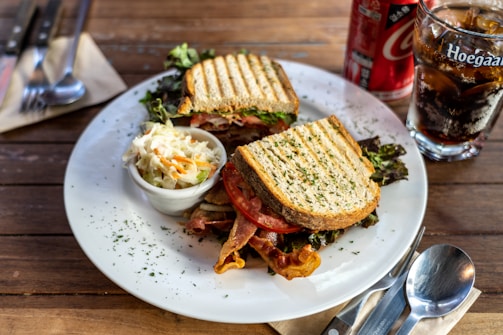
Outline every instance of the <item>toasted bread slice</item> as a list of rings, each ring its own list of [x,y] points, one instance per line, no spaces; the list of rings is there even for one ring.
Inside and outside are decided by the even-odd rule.
[[[377,207],[380,197],[380,186],[369,178],[374,171],[372,164],[362,154],[361,148],[335,116],[331,116],[314,122],[291,128],[283,132],[265,137],[261,140],[237,148],[232,158],[232,162],[259,197],[277,213],[282,215],[289,222],[314,230],[330,230],[346,228],[365,218]]]
[[[204,113],[233,113],[252,108],[266,112],[280,112],[298,115],[299,100],[288,78],[280,64],[270,59],[266,56],[259,56],[251,54],[230,54],[206,60],[196,64],[185,73],[182,99],[178,109],[178,114],[188,114],[193,112]]]

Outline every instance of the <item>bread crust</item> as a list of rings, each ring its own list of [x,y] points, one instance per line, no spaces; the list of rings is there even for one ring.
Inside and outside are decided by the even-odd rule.
[[[297,115],[298,113],[299,105],[300,103],[296,93],[293,87],[282,66],[278,62],[272,61],[271,62],[272,66],[275,68],[275,72],[276,72],[281,82],[282,83],[287,94],[294,105],[295,114]]]
[[[306,183],[306,192],[298,192],[292,195],[285,188],[286,182],[280,180],[282,174],[273,172],[271,167],[264,167],[265,161],[259,157],[252,148],[262,142],[276,141],[286,134],[276,134],[245,146],[241,146],[237,148],[231,160],[239,171],[244,179],[265,204],[272,208],[276,213],[280,214],[289,222],[315,231],[326,230],[344,229],[364,219],[376,209],[380,198],[380,187],[369,178],[374,171],[372,164],[364,157],[358,144],[335,116],[331,116],[326,119],[313,122],[316,127],[318,122],[322,122],[325,127],[327,123],[334,129],[336,129],[337,135],[331,134],[339,139],[339,148],[333,149],[342,151],[347,160],[339,157],[336,162],[321,163],[327,157],[317,157],[320,165],[325,165],[330,168],[326,170],[310,167],[310,161],[303,162],[297,157],[292,157],[291,169],[303,169],[314,168],[319,175],[318,185]],[[346,182],[341,178],[350,178],[355,180],[355,188],[351,190],[347,189],[346,194],[341,193],[336,195],[325,193],[321,202],[336,202],[347,196],[347,202],[354,201],[358,205],[331,207],[325,209],[326,204],[321,203],[318,210],[299,205],[304,201],[292,201],[296,196],[300,199],[307,196],[310,191],[320,186],[322,178],[326,180],[334,177],[330,175],[330,169],[334,169],[335,165],[346,171],[338,173],[341,183]],[[358,171],[357,175],[349,175],[348,170],[345,166],[351,162]],[[286,132],[305,132],[304,126],[291,128]],[[287,162],[280,163],[286,158],[279,157],[277,163],[284,167],[289,166]],[[294,149],[282,148],[284,153]],[[323,171],[328,171],[326,175],[321,175]],[[363,199],[354,199],[359,196]],[[343,177],[346,172],[348,177]],[[271,174],[276,174],[272,179]],[[312,126],[308,125],[307,129]],[[313,155],[312,151],[308,151]]]

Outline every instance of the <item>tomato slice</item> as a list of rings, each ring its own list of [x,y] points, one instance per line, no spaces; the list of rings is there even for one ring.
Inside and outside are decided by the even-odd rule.
[[[290,127],[284,120],[279,120],[276,124],[269,128],[269,130],[272,134],[279,133],[286,130]]]
[[[252,190],[246,183],[239,172],[235,167],[233,163],[228,162],[222,172],[222,175],[225,188],[233,205],[250,221],[260,228],[270,231],[280,233],[291,233],[300,231],[302,227],[288,223],[284,218],[277,215],[271,211],[271,209],[264,205],[260,199],[254,195]]]

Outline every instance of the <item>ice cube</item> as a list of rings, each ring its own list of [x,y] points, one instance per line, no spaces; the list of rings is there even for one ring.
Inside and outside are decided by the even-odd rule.
[[[442,36],[446,29],[441,25],[436,23],[432,23],[430,26],[430,29],[433,36],[435,40]]]
[[[463,19],[461,22],[461,27],[468,30],[473,30],[478,27],[477,26],[477,18],[479,17],[480,9],[473,7],[472,7],[466,11]]]
[[[498,22],[483,15],[481,15],[476,18],[476,31],[477,31],[488,34],[497,34],[502,28],[499,22]]]

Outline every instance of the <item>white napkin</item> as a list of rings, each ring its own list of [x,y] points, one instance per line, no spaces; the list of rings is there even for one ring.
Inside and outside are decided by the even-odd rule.
[[[13,74],[7,94],[0,110],[0,133],[34,123],[106,101],[123,91],[127,88],[126,84],[106,59],[90,35],[84,32],[80,37],[74,68],[74,75],[86,84],[86,94],[78,101],[72,104],[64,106],[50,107],[43,113],[20,113],[21,99],[24,86],[32,72],[34,67],[33,54],[33,48],[28,48],[22,55]],[[66,54],[74,38],[60,37],[53,40],[45,60],[44,66],[47,75],[51,82],[58,80],[62,75],[64,69]]]
[[[270,326],[276,330],[280,335],[304,335],[308,334],[313,335],[320,334],[333,317],[344,307],[346,302],[333,308],[316,314],[300,318],[285,321],[271,322]],[[477,299],[481,292],[473,287],[466,300],[453,312],[443,317],[431,319],[423,319],[417,324],[411,333],[413,335],[429,334],[430,335],[443,335],[448,334],[459,321]],[[352,335],[356,333],[380,298],[385,294],[383,292],[372,295],[362,310],[354,325]],[[398,322],[397,325],[402,323],[409,311],[408,307],[404,312],[400,319],[402,322]],[[389,334],[394,334],[399,329],[396,325]]]

